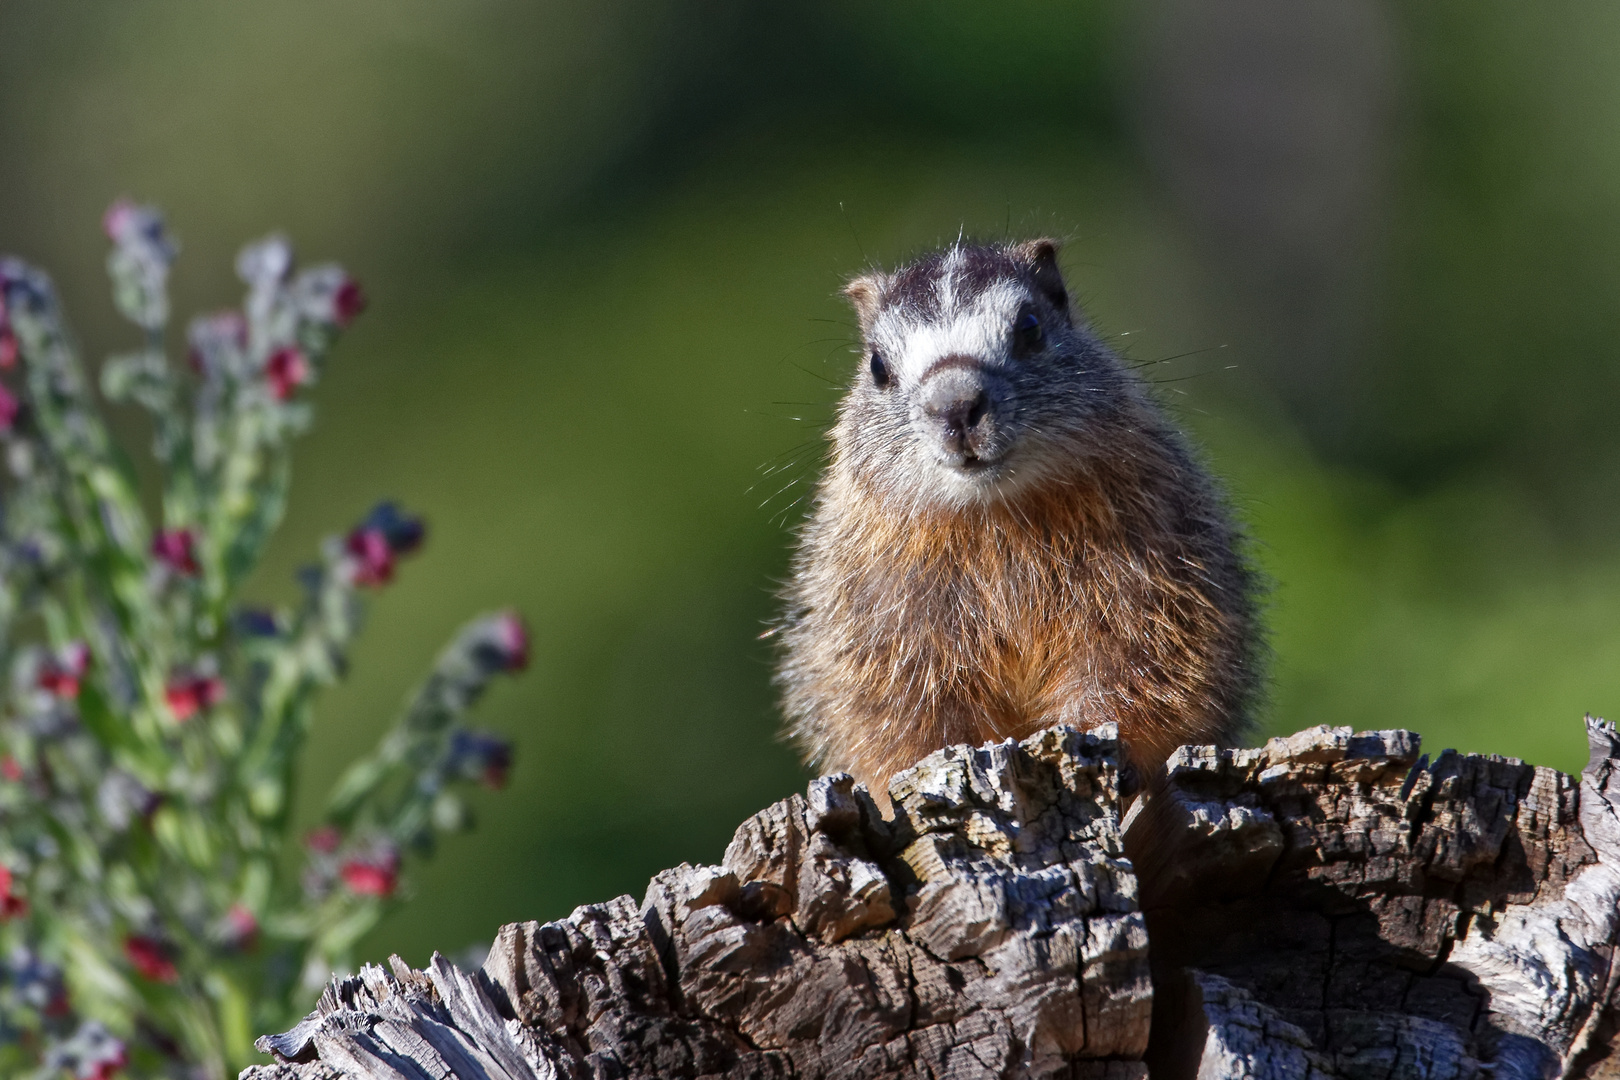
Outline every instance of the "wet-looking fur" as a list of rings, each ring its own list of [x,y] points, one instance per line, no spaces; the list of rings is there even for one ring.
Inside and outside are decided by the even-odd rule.
[[[1221,494],[1139,377],[1107,349],[1073,313],[1051,240],[1018,244],[950,247],[895,271],[856,278],[846,290],[859,319],[865,349],[831,435],[831,459],[800,538],[779,630],[783,651],[777,676],[791,733],[810,762],[827,771],[848,771],[880,793],[892,775],[942,746],[1024,736],[1052,723],[1118,722],[1131,764],[1145,776],[1182,743],[1230,744],[1240,737],[1257,693],[1263,649],[1256,611],[1256,582]]]

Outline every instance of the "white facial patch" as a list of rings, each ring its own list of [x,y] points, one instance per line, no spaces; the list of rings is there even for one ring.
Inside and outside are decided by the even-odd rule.
[[[919,319],[906,307],[886,309],[878,318],[870,334],[901,381],[914,385],[931,366],[948,355],[965,355],[993,367],[1004,362],[1010,325],[1027,292],[1015,281],[1000,281],[972,297],[962,297],[952,286],[953,273],[944,272],[938,282],[940,315],[929,319]]]

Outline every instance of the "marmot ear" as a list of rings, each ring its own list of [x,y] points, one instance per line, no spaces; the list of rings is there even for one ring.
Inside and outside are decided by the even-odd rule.
[[[1040,238],[1017,245],[1014,249],[1015,254],[1025,261],[1034,284],[1067,321],[1070,316],[1069,297],[1057,259],[1059,244],[1051,238]]]
[[[881,274],[874,273],[858,277],[850,281],[841,292],[850,301],[856,314],[863,334],[869,331],[870,327],[878,312],[882,295],[887,279]]]

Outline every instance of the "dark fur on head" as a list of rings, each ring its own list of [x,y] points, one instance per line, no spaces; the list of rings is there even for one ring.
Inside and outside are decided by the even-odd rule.
[[[863,357],[831,435],[832,456],[801,538],[780,630],[783,650],[778,676],[791,732],[809,759],[824,769],[850,771],[880,794],[893,774],[942,746],[1024,736],[1058,721],[1085,727],[1116,720],[1134,766],[1154,770],[1180,743],[1231,743],[1240,736],[1258,692],[1263,644],[1256,613],[1257,585],[1222,497],[1143,383],[1074,316],[1052,242],[950,247],[895,271],[859,277],[845,289],[860,319]]]

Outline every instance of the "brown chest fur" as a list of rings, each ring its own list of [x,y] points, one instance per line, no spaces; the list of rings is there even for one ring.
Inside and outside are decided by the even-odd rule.
[[[787,649],[781,677],[795,736],[826,769],[849,771],[880,793],[891,775],[943,745],[1022,737],[1057,721],[1086,726],[1117,720],[1133,763],[1153,768],[1182,742],[1230,742],[1238,733],[1250,685],[1248,646],[1251,630],[1247,581],[1220,512],[1179,470],[1095,469],[1021,498],[963,510],[898,515],[835,467],[805,538],[792,591],[798,612],[784,629]]]

